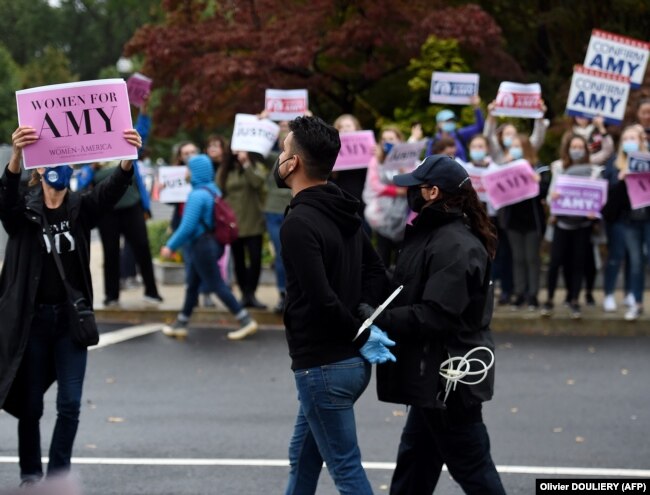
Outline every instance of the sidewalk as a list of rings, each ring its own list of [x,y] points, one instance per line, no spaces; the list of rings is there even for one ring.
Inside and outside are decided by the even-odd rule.
[[[522,334],[604,336],[608,335],[635,336],[639,335],[650,336],[650,317],[647,312],[634,322],[628,322],[623,319],[625,309],[621,303],[623,295],[617,292],[618,311],[614,313],[605,313],[602,309],[603,294],[601,289],[594,292],[597,303],[595,307],[582,306],[582,319],[573,321],[569,315],[569,310],[562,305],[565,295],[563,289],[558,289],[555,300],[556,306],[554,315],[550,318],[541,318],[538,311],[533,312],[526,310],[512,310],[510,306],[495,306],[492,327],[493,331]],[[128,324],[137,324],[143,322],[170,322],[174,320],[183,302],[185,290],[184,285],[166,285],[158,284],[159,291],[164,300],[162,304],[154,306],[143,301],[143,287],[120,291],[120,307],[104,308],[103,269],[103,255],[101,243],[96,240],[91,243],[91,270],[93,282],[96,317],[99,322],[116,322]],[[218,304],[216,308],[196,308],[191,320],[192,324],[229,326],[234,327],[237,323],[221,303],[214,297]],[[250,310],[253,317],[266,328],[283,329],[282,318],[270,310]],[[257,298],[269,308],[273,308],[277,302],[278,292],[274,286],[266,284],[258,287]],[[540,293],[540,302],[546,297],[543,289]],[[650,300],[650,291],[646,291],[645,301]],[[235,297],[239,297],[238,288],[234,288]]]

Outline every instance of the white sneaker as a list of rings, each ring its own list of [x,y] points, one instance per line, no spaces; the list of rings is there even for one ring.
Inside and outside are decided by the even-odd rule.
[[[641,306],[636,304],[633,306],[625,313],[624,318],[627,321],[636,321],[641,313]]]
[[[258,329],[258,325],[255,320],[251,320],[250,322],[244,325],[237,330],[229,332],[227,336],[229,340],[241,340],[256,333]]]
[[[167,336],[171,338],[183,339],[187,337],[188,332],[186,327],[188,322],[177,320],[170,325],[164,325],[162,329],[162,333]]]
[[[603,301],[603,308],[605,312],[615,312],[617,309],[617,305],[613,294],[609,294],[611,295],[606,295]]]
[[[634,296],[632,293],[628,293],[625,297],[624,299],[624,303],[627,307],[631,308],[635,306],[636,305],[636,301]]]

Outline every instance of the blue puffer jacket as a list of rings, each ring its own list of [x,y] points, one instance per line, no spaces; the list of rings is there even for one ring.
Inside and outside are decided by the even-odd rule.
[[[213,208],[214,200],[211,192],[221,197],[221,192],[214,182],[214,171],[212,163],[207,155],[201,154],[191,158],[188,165],[191,175],[192,190],[189,195],[183,212],[183,216],[179,226],[167,243],[167,247],[174,251],[181,246],[194,241],[207,231],[206,226],[211,230],[213,226]]]

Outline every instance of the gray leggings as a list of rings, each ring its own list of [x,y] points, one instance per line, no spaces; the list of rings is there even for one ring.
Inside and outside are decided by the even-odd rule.
[[[541,266],[540,248],[541,240],[541,234],[536,231],[522,232],[514,230],[508,229],[507,233],[512,252],[514,289],[515,294],[530,297],[537,297],[539,286],[539,282]]]

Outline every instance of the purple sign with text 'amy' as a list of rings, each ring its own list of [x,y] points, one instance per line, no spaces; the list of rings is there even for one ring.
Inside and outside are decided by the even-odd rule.
[[[601,179],[595,179],[574,177],[565,175],[559,175],[555,184],[554,193],[550,210],[552,215],[590,217],[601,218],[600,212],[607,200],[608,181]]]
[[[26,169],[48,166],[137,158],[137,149],[124,139],[123,131],[133,128],[126,85],[122,79],[105,79],[40,87],[17,91],[16,95],[19,125],[34,127],[39,137],[39,140],[23,149],[23,161]]]

